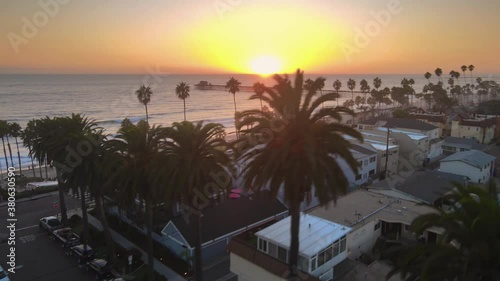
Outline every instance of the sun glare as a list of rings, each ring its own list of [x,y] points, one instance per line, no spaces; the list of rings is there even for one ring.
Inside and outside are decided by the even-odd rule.
[[[250,68],[252,72],[262,75],[267,75],[274,74],[280,72],[282,67],[280,62],[277,58],[269,56],[263,56],[253,59],[251,62]]]

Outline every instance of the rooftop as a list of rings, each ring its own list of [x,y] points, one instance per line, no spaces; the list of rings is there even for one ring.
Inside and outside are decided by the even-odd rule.
[[[404,182],[398,182],[393,179],[393,182],[387,179],[374,184],[373,188],[389,189],[394,188],[430,204],[432,204],[453,187],[452,180],[461,183],[465,183],[464,177],[462,176],[436,171],[426,170],[424,171],[416,171],[408,177],[406,178]]]
[[[312,257],[325,248],[325,246],[331,244],[345,235],[350,232],[351,228],[308,214],[301,213],[299,233],[299,253],[307,257]],[[287,217],[266,228],[261,230],[255,234],[257,236],[282,247],[288,250],[291,240],[290,230],[291,224],[291,217]]]
[[[443,146],[444,145],[460,147],[471,149],[475,149],[478,150],[483,151],[488,147],[485,145],[481,144],[478,140],[469,138],[463,138],[453,137],[449,136],[451,137],[445,137]]]
[[[377,126],[384,127],[401,128],[406,129],[411,129],[423,131],[428,131],[433,130],[438,128],[438,127],[420,120],[408,118],[399,118],[379,117],[375,117],[364,121],[362,121],[358,124],[364,124]]]
[[[442,114],[422,113],[410,113],[410,116],[413,118],[418,119],[425,120],[428,122],[440,123],[445,124],[447,123],[447,119],[446,115]]]
[[[460,125],[471,126],[486,127],[490,127],[496,125],[496,120],[497,118],[493,116],[483,116],[479,115],[471,116],[473,118],[465,118],[460,115],[458,115],[453,118],[453,121],[459,121]]]
[[[232,232],[273,217],[276,215],[287,212],[287,208],[275,198],[270,198],[268,191],[262,191],[257,195],[247,196],[243,196],[237,199],[227,199],[217,206],[212,207],[208,207],[202,210],[202,243],[208,242]],[[194,213],[187,222],[182,215],[176,217],[171,220],[182,235],[192,247],[196,240],[195,223],[189,223],[196,219]]]
[[[401,133],[406,135],[409,137],[413,140],[421,140],[427,138],[427,136],[425,135],[416,133],[403,130],[395,129],[390,129],[391,132],[396,133]],[[376,129],[380,131],[387,131],[387,129],[382,127],[380,127]]]
[[[362,226],[367,222],[377,219],[389,222],[396,222],[410,224],[417,217],[422,214],[433,212],[433,209],[427,206],[419,205],[415,202],[396,198],[361,189],[358,189],[338,199],[336,205],[332,202],[324,207],[318,207],[310,211],[310,214],[324,219],[330,221],[348,226],[356,229]]]
[[[444,162],[459,161],[463,162],[477,168],[481,168],[493,161],[495,161],[496,157],[478,150],[473,150],[457,152],[445,158],[440,161],[442,163]]]
[[[351,149],[363,154],[368,155],[373,155],[377,154],[376,150],[375,149],[371,149],[365,146],[360,145],[356,144],[352,144],[351,147]]]

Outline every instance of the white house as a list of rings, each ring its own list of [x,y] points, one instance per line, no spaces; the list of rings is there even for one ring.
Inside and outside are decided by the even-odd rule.
[[[362,254],[370,252],[378,238],[383,235],[392,236],[392,240],[401,237],[412,238],[416,236],[409,230],[409,226],[417,216],[435,211],[431,207],[420,205],[413,201],[405,200],[368,191],[359,189],[344,196],[338,199],[336,204],[332,203],[324,207],[318,207],[310,211],[309,214],[332,222],[344,225],[352,229],[347,235],[347,253],[349,258],[355,259],[359,258]],[[421,238],[430,243],[436,241],[439,230],[429,229],[423,233]]]
[[[489,154],[476,150],[471,150],[467,151],[457,152],[445,158],[440,161],[440,171],[453,174],[464,176],[469,178],[469,180],[475,183],[486,183],[493,175],[494,169],[495,157]]]
[[[299,254],[298,267],[301,271],[325,281],[333,279],[334,273],[334,267],[347,258],[347,240],[346,236],[351,228],[316,217],[307,214],[301,213],[299,233]],[[284,264],[288,263],[288,259],[291,239],[290,230],[292,218],[288,217],[255,233],[257,240],[257,250],[280,261]],[[233,255],[231,255],[231,271],[238,275],[239,279],[260,281],[263,275],[257,271],[263,270],[250,266],[249,262],[239,259],[233,263]]]
[[[338,159],[339,164],[352,187],[357,187],[364,184],[368,182],[370,177],[376,175],[377,171],[377,152],[375,149],[355,144],[352,144],[350,151],[354,157],[358,162],[359,167],[356,175],[343,159]]]

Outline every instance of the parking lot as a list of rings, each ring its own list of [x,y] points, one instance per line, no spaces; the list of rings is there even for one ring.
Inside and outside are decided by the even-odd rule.
[[[17,223],[15,252],[17,269],[15,274],[9,274],[9,278],[14,281],[18,280],[57,281],[65,281],[69,280],[84,281],[95,280],[95,276],[79,267],[75,258],[67,255],[61,245],[50,239],[48,233],[38,227],[38,221],[41,217],[55,214],[59,210],[53,208],[53,203],[57,200],[57,196],[50,196],[38,200],[21,203],[16,206],[16,213]],[[6,270],[9,268],[7,264],[7,255],[10,251],[10,247],[6,242],[0,245],[0,265]],[[8,233],[7,224],[7,211],[6,207],[0,207],[0,234],[4,234]],[[69,208],[73,208],[77,206],[79,202],[68,196],[67,203]]]

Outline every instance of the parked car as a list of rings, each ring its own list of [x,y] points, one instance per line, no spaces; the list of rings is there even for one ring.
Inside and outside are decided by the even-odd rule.
[[[85,246],[83,244],[79,244],[70,248],[69,254],[73,256],[77,257],[78,264],[85,264],[89,261],[93,260],[94,258],[94,253],[93,249],[89,246],[87,245],[85,250]]]
[[[93,272],[95,275],[97,280],[102,280],[104,279],[113,278],[112,271],[112,267],[107,260],[103,259],[94,259],[90,261],[89,261],[85,267],[87,271]]]
[[[52,232],[51,238],[55,241],[61,242],[63,247],[71,247],[80,244],[80,238],[77,234],[73,233],[72,229],[70,228],[62,228],[56,230]]]
[[[1,265],[0,267],[0,281],[10,281],[10,279],[8,277],[8,273],[5,271],[4,270]]]
[[[55,230],[59,229],[63,226],[62,225],[58,218],[54,216],[50,216],[48,217],[44,217],[40,219],[39,223],[39,227],[51,233]]]

